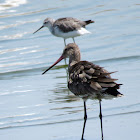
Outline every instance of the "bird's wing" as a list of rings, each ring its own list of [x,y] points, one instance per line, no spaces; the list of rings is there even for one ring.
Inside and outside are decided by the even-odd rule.
[[[87,24],[83,21],[81,21],[77,19],[69,17],[65,18],[61,18],[55,21],[53,25],[55,27],[57,27],[64,32],[67,32],[76,30],[80,29],[80,28],[85,26]]]
[[[73,92],[75,93],[80,91],[81,93],[79,94],[85,94],[85,90],[86,91],[90,93],[98,91],[101,91],[107,88],[116,86],[116,85],[115,81],[118,79],[115,79],[111,78],[110,73],[101,67],[92,63],[85,61],[80,61],[80,62],[76,64],[72,67],[70,68],[69,73],[69,82],[68,84],[70,88],[73,88],[72,91]],[[83,89],[84,91],[84,92],[82,91]],[[82,90],[79,89],[81,88]]]

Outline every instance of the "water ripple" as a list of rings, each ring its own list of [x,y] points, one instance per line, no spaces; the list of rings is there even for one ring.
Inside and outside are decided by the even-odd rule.
[[[130,140],[129,136],[133,130],[136,128],[132,139],[138,139],[140,106],[139,89],[139,64],[140,60],[139,47],[139,7],[138,0],[130,1],[126,0],[122,1],[94,1],[94,6],[92,0],[81,1],[67,0],[42,1],[38,4],[39,0],[32,1],[30,0],[2,0],[0,7],[0,73],[0,78],[1,82],[0,91],[0,131],[1,129],[0,135],[1,139],[7,140],[13,135],[16,140],[22,138],[27,139],[32,135],[31,139],[37,139],[36,135],[48,138],[57,139],[59,134],[59,128],[65,128],[66,134],[62,130],[62,135],[72,136],[77,135],[78,132],[73,130],[76,129],[81,132],[81,128],[79,126],[83,124],[83,103],[80,98],[75,97],[67,88],[66,65],[62,62],[51,70],[47,75],[42,76],[41,74],[47,67],[53,63],[62,52],[64,44],[62,39],[52,36],[46,28],[34,35],[32,33],[42,25],[43,20],[47,17],[57,18],[69,16],[85,20],[94,19],[96,24],[87,25],[87,29],[93,33],[87,36],[76,37],[76,42],[79,46],[81,50],[81,56],[84,56],[84,59],[100,65],[111,71],[120,71],[116,75],[122,85],[120,91],[125,94],[124,98],[108,101],[112,104],[103,101],[103,117],[105,117],[106,126],[111,126],[105,129],[106,131],[105,136],[115,140],[120,138],[117,137],[118,133],[125,138]],[[86,135],[90,137],[93,133],[92,139],[96,139],[96,133],[98,133],[99,121],[99,106],[97,101],[88,100],[87,107],[88,115],[88,119],[97,122],[94,126],[88,122],[86,129]],[[76,126],[70,132],[68,127],[67,127],[69,122],[71,127]],[[113,125],[111,124],[115,124],[117,133],[111,129]],[[92,127],[96,127],[97,131],[93,131]],[[43,133],[44,127],[39,126],[47,126]],[[70,38],[67,43],[72,41]],[[53,129],[49,129],[49,127],[53,127]],[[24,129],[17,129],[23,127]],[[45,132],[47,128],[48,133]],[[111,119],[113,121],[107,121]],[[35,131],[29,131],[31,129]],[[30,127],[32,126],[36,129]],[[16,130],[11,130],[17,128]]]
[[[9,9],[10,8],[17,7],[23,4],[26,4],[27,2],[27,0],[5,0],[5,2],[0,4],[0,13],[5,12],[5,10]]]
[[[0,129],[8,129],[13,128],[26,127],[37,126],[46,125],[50,125],[59,124],[73,122],[82,121],[83,119],[84,118],[74,119],[67,119],[63,121],[54,121],[52,122],[48,121],[50,122],[46,122],[44,121],[43,123],[29,124],[25,124],[27,125],[22,124],[22,123],[29,122],[47,119],[47,117],[38,117],[34,118],[21,120],[17,120],[14,122],[12,123],[21,123],[21,124],[16,125],[12,124],[14,125],[9,125],[2,127],[0,127]],[[138,110],[136,111],[126,112],[115,114],[104,115],[105,118],[118,116],[135,114],[140,113],[140,111]],[[99,119],[99,117],[97,116],[95,117],[90,117],[88,118],[89,120],[94,119]]]
[[[108,62],[108,63],[112,62],[116,61],[114,62],[119,61],[125,61],[136,60],[140,59],[140,55],[135,55],[131,56],[126,56],[120,57],[116,58],[118,57],[106,59],[94,61],[92,62],[97,63],[101,63]]]

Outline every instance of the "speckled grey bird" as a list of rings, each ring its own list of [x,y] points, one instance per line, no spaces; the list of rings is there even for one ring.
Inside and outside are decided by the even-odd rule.
[[[101,123],[101,128],[102,140],[103,140],[103,134],[102,119],[101,104],[101,100],[104,99],[119,97],[124,96],[118,90],[121,84],[117,84],[115,81],[118,79],[111,78],[111,74],[115,72],[109,72],[102,67],[99,66],[87,61],[80,61],[81,57],[80,55],[80,51],[78,47],[75,43],[70,43],[65,47],[61,56],[55,63],[44,72],[42,73],[44,74],[49,70],[63,59],[67,58],[68,56],[69,60],[69,64],[68,69],[69,75],[68,86],[69,90],[77,96],[81,97],[83,99],[84,103],[84,124],[83,128],[82,137],[81,139],[83,140],[85,127],[86,122],[87,118],[86,105],[86,100],[90,98],[91,99],[99,99],[100,111],[99,115]]]
[[[42,25],[38,30],[33,33],[35,33],[44,27],[47,27],[51,33],[55,36],[64,38],[64,42],[64,43],[66,47],[66,43],[65,40],[68,38],[72,38],[75,44],[74,36],[75,37],[80,36],[82,35],[92,33],[90,32],[89,31],[85,29],[85,26],[91,23],[93,23],[95,22],[91,20],[83,21],[79,20],[75,18],[69,17],[65,17],[67,18],[60,18],[56,20],[55,20],[51,18],[46,18],[43,23],[43,27]]]

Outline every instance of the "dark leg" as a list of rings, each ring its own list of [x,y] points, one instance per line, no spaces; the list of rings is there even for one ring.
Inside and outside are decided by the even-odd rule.
[[[75,43],[75,42],[74,38],[72,38],[74,43]]]
[[[66,61],[66,57],[64,60],[65,61],[65,65],[67,65]]]
[[[66,69],[67,79],[67,83],[68,81],[68,70],[69,69],[65,68]],[[67,65],[66,58],[63,60],[65,61],[65,65]]]
[[[65,67],[67,79],[67,84],[69,80],[69,75],[67,67],[66,69]],[[65,65],[68,65],[66,63],[65,61]],[[69,91],[68,89],[68,93],[69,95]],[[65,60],[66,60],[66,59],[65,58]]]
[[[68,72],[67,68],[64,69],[66,69],[67,79],[67,83],[68,81]],[[66,41],[65,40],[67,39],[64,39],[64,44],[66,47]],[[67,65],[66,58],[63,60],[65,61],[65,65]],[[68,93],[69,95],[69,92]]]
[[[64,38],[64,44],[66,47],[66,42]]]
[[[86,124],[87,118],[86,105],[86,101],[84,101],[84,122],[82,134],[81,140],[84,140],[84,133]]]
[[[102,113],[101,104],[101,100],[99,100],[100,110],[100,114],[99,115],[101,126],[101,130],[102,140],[103,140],[103,132],[102,119]]]
[[[66,42],[64,38],[64,44],[66,47]],[[65,65],[67,65],[66,61],[66,57],[64,60],[65,61]]]

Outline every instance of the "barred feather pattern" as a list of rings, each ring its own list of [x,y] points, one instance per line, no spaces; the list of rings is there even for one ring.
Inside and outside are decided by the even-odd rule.
[[[82,96],[84,98],[89,98],[90,96],[94,98],[104,98],[107,96],[105,95],[116,96],[120,96],[121,94],[121,93],[117,91],[117,90],[121,84],[117,84],[115,81],[119,79],[117,79],[111,78],[111,74],[115,72],[109,72],[102,67],[99,66],[87,61],[81,61],[70,67],[69,72],[69,79],[68,86],[71,92],[72,92],[76,95]]]

